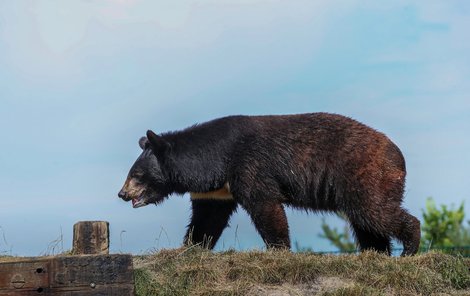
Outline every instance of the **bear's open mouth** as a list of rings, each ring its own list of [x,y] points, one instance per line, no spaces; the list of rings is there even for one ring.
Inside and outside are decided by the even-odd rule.
[[[150,202],[147,201],[147,197],[146,199],[145,194],[141,194],[139,197],[132,199],[132,204],[133,208],[137,208],[145,206]]]
[[[142,194],[137,197],[132,199],[132,204],[133,208],[137,208],[145,206],[149,204],[154,204],[156,205],[162,202],[168,195],[165,195],[156,193],[152,193],[152,191],[151,190],[149,194],[148,191],[143,191]]]

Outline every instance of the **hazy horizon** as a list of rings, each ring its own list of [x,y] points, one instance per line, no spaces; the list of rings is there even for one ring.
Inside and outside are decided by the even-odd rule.
[[[150,250],[180,246],[190,214],[189,196],[173,196],[161,205],[136,209],[116,197],[130,167],[140,153],[137,141],[149,129],[159,132],[182,129],[193,124],[232,114],[285,114],[315,112],[332,112],[352,117],[388,135],[401,149],[406,159],[408,172],[404,206],[419,219],[427,197],[432,196],[438,204],[457,205],[470,198],[467,188],[470,144],[470,39],[466,37],[470,26],[470,2],[445,2],[439,1],[378,3],[374,1],[299,1],[291,2],[266,0],[184,1],[116,0],[98,1],[0,1],[0,121],[2,140],[0,159],[0,254],[35,255],[50,251],[52,243],[62,236],[58,249],[70,249],[73,223],[85,220],[105,220],[111,222],[111,251],[141,253]],[[335,249],[319,236],[322,215],[287,209],[292,241],[321,252]],[[239,210],[217,246],[217,250],[263,248],[263,243],[243,210]],[[325,215],[332,226],[342,227],[342,223],[331,215]],[[466,218],[470,220],[470,205],[466,204]]]

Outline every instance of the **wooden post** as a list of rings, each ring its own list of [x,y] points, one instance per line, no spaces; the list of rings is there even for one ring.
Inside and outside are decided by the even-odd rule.
[[[109,223],[105,221],[82,221],[76,223],[73,228],[73,248],[72,252],[76,255],[87,254],[91,254],[102,255],[109,254]]]

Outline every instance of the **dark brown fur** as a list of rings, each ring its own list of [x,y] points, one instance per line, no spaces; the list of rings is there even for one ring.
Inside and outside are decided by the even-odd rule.
[[[234,200],[193,200],[193,214],[185,239],[186,243],[202,243],[210,237],[209,248],[214,246],[238,204],[246,210],[268,247],[290,248],[288,225],[283,205],[316,211],[342,212],[350,222],[360,249],[370,249],[390,253],[390,239],[395,238],[404,244],[403,255],[415,254],[418,250],[420,233],[418,220],[401,207],[403,197],[406,171],[404,159],[398,147],[383,134],[347,117],[324,113],[277,116],[235,116],[218,119],[177,132],[168,133],[158,136],[149,130],[147,134],[149,142],[144,148],[143,154],[153,155],[154,160],[141,156],[131,170],[129,178],[137,171],[145,171],[138,181],[147,193],[143,196],[129,196],[130,188],[124,188],[119,195],[127,200],[139,198],[142,204],[162,201],[169,193],[208,192],[217,190],[228,184]],[[149,172],[149,161],[153,169]]]

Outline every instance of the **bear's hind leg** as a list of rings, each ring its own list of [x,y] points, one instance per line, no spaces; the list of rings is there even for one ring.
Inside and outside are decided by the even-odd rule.
[[[394,231],[394,235],[397,239],[403,243],[403,251],[401,256],[406,256],[413,255],[417,253],[419,249],[420,239],[421,234],[420,231],[420,221],[415,217],[411,215],[404,209],[400,209],[396,218],[396,221],[400,221],[399,226]]]
[[[187,232],[184,239],[184,244],[189,245],[198,244],[205,248],[212,249],[215,245],[228,223],[230,217],[237,207],[237,203],[232,200],[204,200],[192,200],[192,212],[191,221],[187,228]]]
[[[287,219],[283,206],[280,202],[272,201],[264,201],[256,203],[252,203],[248,206],[241,204],[250,216],[253,222],[255,227],[261,236],[268,249],[290,249],[290,243]]]
[[[352,227],[354,231],[355,237],[361,251],[368,250],[373,250],[390,255],[391,253],[391,242],[390,238],[385,235],[375,233],[364,229],[364,228],[354,224],[353,223]]]

